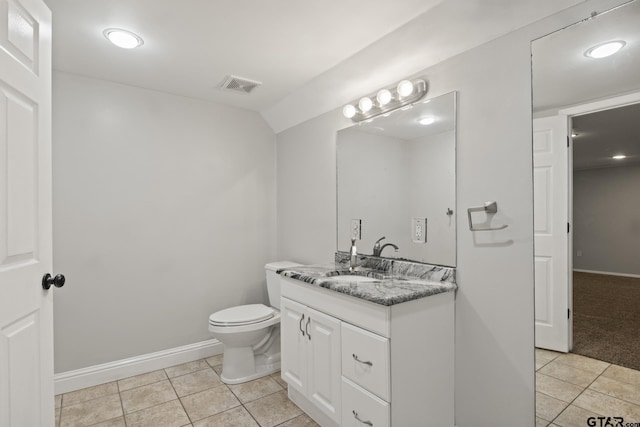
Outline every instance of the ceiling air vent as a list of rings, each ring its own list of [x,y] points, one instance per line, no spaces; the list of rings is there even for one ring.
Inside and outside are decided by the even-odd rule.
[[[261,85],[261,82],[251,80],[235,76],[229,76],[220,85],[221,89],[231,91],[247,94],[251,93],[255,88]]]

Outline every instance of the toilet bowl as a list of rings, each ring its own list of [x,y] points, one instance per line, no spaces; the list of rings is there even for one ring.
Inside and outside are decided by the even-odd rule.
[[[253,304],[237,306],[221,310],[210,315],[208,328],[213,337],[219,340],[224,346],[223,370],[220,377],[223,382],[229,384],[236,384],[245,382],[277,372],[280,368],[280,276],[275,272],[280,269],[300,265],[295,263],[285,261],[265,264],[269,300],[271,307],[261,304]]]

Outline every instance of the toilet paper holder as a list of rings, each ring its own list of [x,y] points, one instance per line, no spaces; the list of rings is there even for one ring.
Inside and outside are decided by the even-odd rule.
[[[483,206],[467,208],[468,214],[469,229],[472,231],[491,231],[502,230],[508,227],[506,224],[498,227],[482,228],[475,227],[473,223],[472,216],[472,212],[484,212],[487,214],[493,214],[497,213],[497,202],[494,201],[490,202],[486,202]]]

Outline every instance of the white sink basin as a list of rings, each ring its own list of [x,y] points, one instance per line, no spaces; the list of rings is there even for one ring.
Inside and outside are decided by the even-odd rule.
[[[342,282],[351,283],[363,283],[379,281],[380,280],[370,277],[355,275],[339,275],[337,276],[331,276],[327,278],[335,282],[344,283]]]

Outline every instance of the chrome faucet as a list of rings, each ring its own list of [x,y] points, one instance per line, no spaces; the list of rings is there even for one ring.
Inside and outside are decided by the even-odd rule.
[[[382,252],[386,246],[391,246],[395,249],[396,253],[399,249],[399,247],[398,246],[392,243],[388,243],[384,245],[379,244],[381,241],[387,237],[384,236],[379,239],[378,239],[374,245],[373,250],[373,256],[380,257]]]
[[[350,257],[350,263],[349,272],[353,272],[357,266],[357,249],[355,243],[356,238],[352,238],[351,240]]]

